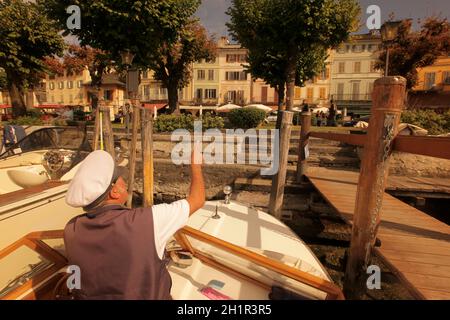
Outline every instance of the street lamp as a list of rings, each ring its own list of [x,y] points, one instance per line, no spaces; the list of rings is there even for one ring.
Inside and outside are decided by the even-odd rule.
[[[127,73],[126,78],[126,98],[129,98],[129,75],[130,71],[129,70],[132,65],[135,55],[129,50],[125,50],[121,52],[120,53],[122,63],[125,67]],[[129,136],[130,120],[130,110],[129,105],[125,105],[125,124],[127,132],[127,137]]]
[[[386,65],[385,76],[389,76],[389,66],[390,46],[396,38],[398,34],[398,30],[400,25],[403,21],[388,21],[383,24],[380,31],[383,44],[384,43],[386,43],[387,50],[386,61]]]
[[[132,66],[132,63],[134,59],[135,56],[136,55],[131,52],[132,51],[126,50],[120,53],[122,61],[122,64],[126,66],[128,68]]]

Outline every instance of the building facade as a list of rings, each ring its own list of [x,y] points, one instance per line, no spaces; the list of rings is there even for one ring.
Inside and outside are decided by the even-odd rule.
[[[418,82],[413,91],[426,91],[431,90],[445,92],[450,92],[450,56],[444,56],[439,58],[432,66],[427,67],[418,69]]]
[[[247,49],[243,48],[238,44],[231,44],[226,37],[222,37],[218,43],[218,51],[217,56],[219,67],[219,104],[225,104],[230,103],[240,105],[245,105],[251,103],[252,94],[251,96],[252,83],[251,75],[246,72],[244,66],[247,62]]]
[[[352,36],[350,40],[344,43],[335,51],[331,64],[331,97],[340,109],[347,108],[348,112],[353,112],[357,114],[369,114],[372,103],[372,93],[375,80],[383,76],[383,71],[375,69],[375,65],[378,59],[381,47],[381,35],[374,33],[359,35]]]
[[[90,111],[92,96],[94,90],[91,86],[91,78],[88,70],[86,69],[76,74],[70,74],[66,71],[61,75],[47,75],[43,83],[43,89],[46,95],[41,95],[39,103],[41,107],[48,106],[78,106],[84,108],[85,111]],[[103,77],[99,97],[104,100],[106,105],[111,107],[114,113],[118,113],[119,108],[123,106],[125,101],[125,83],[120,81],[117,74],[108,74]]]

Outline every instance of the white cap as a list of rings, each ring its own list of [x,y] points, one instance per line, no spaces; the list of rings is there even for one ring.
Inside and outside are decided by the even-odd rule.
[[[89,154],[84,160],[80,166],[74,177],[69,185],[68,191],[65,198],[68,205],[74,207],[86,207],[92,204],[106,193],[110,188],[113,182],[113,178],[115,171],[115,164],[111,155],[103,150],[98,150]]]

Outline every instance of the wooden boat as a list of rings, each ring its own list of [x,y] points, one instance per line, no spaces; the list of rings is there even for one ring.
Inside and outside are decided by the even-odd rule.
[[[319,299],[343,299],[342,292],[331,280],[325,269],[306,245],[284,224],[268,214],[236,202],[210,201],[189,219],[188,226],[178,232],[173,241],[168,246],[172,260],[168,266],[173,282],[171,294],[174,299],[196,300],[201,299],[224,299],[257,300],[284,298]],[[5,248],[0,251],[0,299],[55,299],[70,296],[65,282],[68,277],[62,230],[69,219],[81,213],[79,209],[70,208],[65,204],[64,197],[79,160],[69,163],[63,162],[74,157],[69,155],[76,153],[81,160],[83,151],[66,148],[37,149],[10,155],[0,162],[0,177],[3,187],[12,191],[0,195],[0,248]],[[32,179],[41,172],[45,171],[47,175],[57,178],[40,185],[19,187],[8,170],[30,170]],[[64,131],[57,131],[59,140]],[[55,134],[47,131],[44,135]]]

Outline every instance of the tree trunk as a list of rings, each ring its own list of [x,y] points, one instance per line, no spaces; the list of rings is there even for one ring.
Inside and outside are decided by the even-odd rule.
[[[179,114],[180,114],[178,96],[178,86],[175,84],[173,84],[169,83],[168,88],[168,98],[170,113]]]
[[[281,129],[282,114],[281,111],[285,111],[286,109],[284,104],[285,94],[285,85],[284,83],[275,87],[278,94],[278,111],[277,116],[276,129]]]
[[[285,85],[284,83],[280,85],[276,88],[278,95],[278,111],[284,111],[285,109],[284,101],[285,99]]]
[[[291,112],[294,106],[295,88],[296,64],[296,61],[295,56],[291,56],[286,72],[287,76],[287,85],[286,106],[286,110]]]
[[[14,81],[14,77],[10,74],[8,72],[7,76],[8,84],[8,89],[11,101],[12,109],[13,113],[13,117],[16,118],[21,116],[25,116],[27,111],[25,101],[23,95],[23,91],[20,85],[19,85]]]

